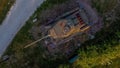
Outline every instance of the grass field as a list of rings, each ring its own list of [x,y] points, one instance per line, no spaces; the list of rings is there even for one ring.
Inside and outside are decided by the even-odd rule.
[[[120,20],[118,20],[114,23],[112,25],[110,28],[106,28],[102,30],[103,31],[97,33],[96,38],[87,42],[84,44],[83,45],[87,46],[85,47],[80,48],[78,52],[79,54],[79,59],[73,64],[66,64],[66,62],[65,60],[61,60],[53,61],[44,59],[42,55],[44,54],[41,52],[45,51],[40,47],[41,44],[36,44],[39,45],[39,46],[31,47],[27,49],[23,49],[24,46],[29,43],[33,41],[32,37],[29,33],[29,29],[33,26],[32,21],[34,19],[34,15],[40,15],[40,13],[42,10],[46,10],[49,7],[53,7],[51,6],[57,3],[57,5],[59,1],[63,2],[66,0],[47,0],[47,1],[43,3],[41,7],[39,8],[38,9],[33,16],[29,19],[24,27],[20,30],[11,44],[6,51],[4,55],[8,55],[12,58],[11,59],[7,61],[0,64],[0,67],[5,68],[39,68],[73,68],[107,68],[119,68],[120,62],[120,43],[118,43],[118,37],[120,37],[120,23],[119,25]],[[106,12],[107,6],[106,8],[104,7],[100,8],[101,4],[99,4],[100,2],[95,3],[94,6],[101,14],[105,12]],[[106,9],[104,10],[102,12],[102,9]],[[110,3],[113,1],[111,0],[109,1],[111,1]],[[106,3],[103,4],[106,5]],[[100,38],[99,39],[99,40],[96,39]],[[97,1],[99,0],[95,0]],[[110,8],[109,10],[111,10]]]
[[[9,10],[11,6],[14,2],[16,0],[0,0],[0,24],[1,24],[3,20],[6,16],[6,15]]]
[[[13,41],[7,49],[4,55],[8,55],[10,56],[12,60],[10,60],[4,63],[4,62],[0,64],[0,67],[5,68],[9,68],[7,67],[13,68],[17,68],[15,67],[20,68],[29,68],[30,65],[30,68],[37,68],[42,67],[42,68],[47,64],[49,63],[52,64],[45,67],[49,67],[51,66],[55,67],[57,65],[51,65],[53,64],[49,62],[51,61],[47,60],[48,61],[44,62],[45,61],[42,56],[43,49],[42,49],[38,43],[39,46],[35,46],[34,48],[34,46],[27,49],[23,49],[25,45],[26,45],[34,41],[34,39],[32,39],[32,37],[29,32],[29,31],[34,24],[32,22],[33,18],[34,20],[34,15],[40,15],[40,12],[48,8],[50,8],[55,4],[59,4],[64,2],[66,0],[48,0],[42,4],[41,7],[39,7],[33,16],[32,15],[28,21],[27,20],[25,27],[24,25],[22,29],[21,29],[13,40]],[[37,45],[36,43],[35,45]],[[58,62],[57,64],[59,64]]]

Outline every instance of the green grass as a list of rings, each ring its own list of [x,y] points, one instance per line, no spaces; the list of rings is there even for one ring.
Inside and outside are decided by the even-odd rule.
[[[98,12],[102,14],[108,12],[112,10],[110,9],[113,9],[117,2],[117,0],[92,0],[92,4],[93,2],[92,6],[96,8]]]
[[[80,68],[119,68],[120,62],[119,64],[120,60],[120,41],[119,43],[120,37],[120,23],[119,25],[120,20],[117,21],[111,24],[112,25],[108,28],[105,28],[96,34],[96,38],[92,40],[90,40],[86,42],[85,43],[79,50],[78,53],[79,53],[79,57],[77,61],[72,65],[67,65],[70,67],[66,67],[66,65],[60,65],[67,68],[71,67]]]
[[[0,0],[0,23],[1,25],[3,20],[6,16],[6,15],[8,12],[10,8],[13,4],[15,1],[16,0]]]
[[[37,11],[33,14],[34,17],[36,14],[38,19],[39,15],[41,15],[41,12],[49,8],[49,9],[53,7],[54,5],[63,3],[69,0],[47,0],[42,3],[44,4],[40,4],[42,5],[38,8],[37,7]]]
[[[96,34],[96,38],[92,40],[87,41],[86,44],[83,44],[84,47],[81,47],[78,52],[79,54],[79,59],[73,64],[67,64],[67,61],[63,59],[64,60],[58,59],[53,61],[53,60],[48,59],[44,59],[43,57],[43,53],[44,49],[40,46],[43,44],[37,44],[38,46],[27,48],[29,49],[23,49],[24,46],[29,43],[33,41],[32,37],[29,32],[29,31],[34,24],[32,23],[32,19],[33,21],[35,15],[39,16],[41,12],[42,11],[52,7],[55,4],[59,4],[64,2],[66,0],[46,0],[48,1],[44,2],[30,18],[27,22],[26,24],[18,33],[11,44],[7,49],[4,55],[11,55],[15,56],[11,60],[4,62],[1,65],[0,63],[0,67],[5,68],[59,68],[92,68],[90,67],[97,68],[108,68],[112,66],[112,67],[116,67],[116,68],[120,65],[120,61],[118,60],[116,60],[120,58],[120,43],[118,43],[118,37],[120,37],[120,23],[119,25],[120,20],[118,20],[112,24],[109,28],[104,28],[99,32]],[[112,61],[113,62],[109,65],[107,64]],[[14,61],[16,62],[11,62]]]
[[[117,47],[112,47],[111,49],[110,45],[101,45],[102,49],[104,49],[103,46],[109,46],[105,48],[107,49],[103,50],[99,50],[99,48],[97,47],[88,47],[87,51],[80,50],[80,54],[79,55],[80,57],[74,65],[75,65],[75,67],[80,65],[82,68],[91,68],[96,67],[97,68],[99,66],[103,66],[107,65],[110,66],[108,65],[114,63],[113,60],[119,58],[120,58],[120,44],[118,45],[114,45]]]
[[[117,58],[113,60],[112,61],[110,65],[106,65],[100,66],[100,65],[95,68],[120,68],[120,58]]]
[[[0,67],[5,68],[17,68],[15,67],[20,68],[25,68],[30,66],[32,68],[37,68],[46,66],[46,68],[50,67],[54,67],[60,63],[61,63],[61,59],[60,61],[53,61],[53,63],[51,63],[51,60],[47,60],[43,58],[43,51],[44,51],[42,47],[40,45],[42,44],[34,44],[39,46],[34,47],[34,46],[27,49],[24,49],[24,46],[34,41],[34,40],[29,32],[29,31],[32,27],[34,24],[32,22],[33,18],[34,20],[35,15],[39,16],[41,11],[45,10],[46,9],[51,8],[53,5],[58,4],[65,2],[65,0],[48,0],[44,2],[37,10],[30,18],[22,28],[17,34],[10,45],[7,49],[5,53],[3,54],[6,55],[12,56],[16,57],[12,59],[12,61],[11,60],[10,60],[6,62],[1,63],[0,66]],[[27,66],[23,64],[27,63],[25,62],[30,62],[27,65]],[[54,63],[56,63],[56,65],[52,65]],[[13,61],[15,61],[17,61],[12,63],[11,63]],[[48,64],[49,64],[51,65],[47,65]]]
[[[41,6],[42,7],[39,7],[35,13],[34,12],[33,16],[31,16],[29,20],[26,22],[25,26],[22,27],[22,28],[17,34],[10,46],[11,48],[11,49],[18,47],[22,45],[27,45],[25,44],[32,42],[30,41],[34,41],[32,38],[32,37],[29,32],[29,31],[32,27],[34,24],[32,23],[32,19],[33,20],[35,15],[39,16],[41,11],[42,11],[51,7],[56,4],[59,4],[65,2],[64,0],[48,0],[44,2]],[[9,46],[8,49],[9,51]],[[7,52],[9,52],[8,50]],[[17,47],[15,47],[15,46],[16,46]]]

